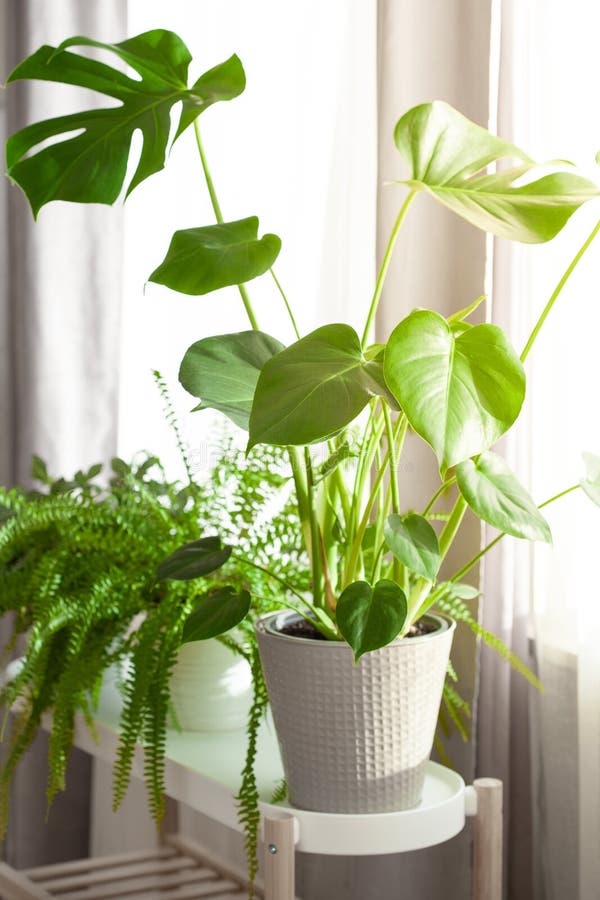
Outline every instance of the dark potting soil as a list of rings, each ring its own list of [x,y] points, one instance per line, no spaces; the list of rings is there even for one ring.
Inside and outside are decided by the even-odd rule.
[[[287,625],[281,629],[281,633],[289,636],[315,640],[327,640],[316,628],[311,622],[304,620],[298,620]],[[406,636],[407,638],[418,637],[434,632],[436,628],[435,624],[430,621],[421,619],[412,625]]]

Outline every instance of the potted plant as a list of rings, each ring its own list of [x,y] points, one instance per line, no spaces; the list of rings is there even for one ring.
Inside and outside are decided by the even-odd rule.
[[[114,203],[124,186],[131,136],[139,128],[144,142],[138,165],[126,188],[127,194],[164,166],[172,106],[181,103],[174,140],[192,126],[217,223],[176,232],[149,280],[187,294],[202,295],[227,286],[237,285],[251,330],[200,339],[186,351],[179,374],[183,387],[200,401],[196,409],[214,408],[248,431],[248,448],[266,444],[286,448],[294,481],[302,534],[311,565],[311,596],[292,583],[282,585],[281,604],[289,610],[258,624],[258,637],[293,803],[327,810],[366,811],[414,805],[418,800],[444,680],[453,627],[447,613],[477,628],[467,604],[478,592],[461,580],[504,534],[528,540],[551,539],[541,507],[580,485],[564,489],[542,504],[536,503],[492,446],[518,419],[525,392],[525,363],[536,337],[569,276],[600,228],[596,227],[562,278],[520,354],[498,326],[468,322],[483,297],[446,319],[433,310],[417,309],[399,322],[385,343],[372,342],[372,330],[394,246],[408,210],[421,193],[483,230],[510,240],[533,243],[554,239],[579,206],[600,194],[597,186],[565,163],[536,164],[521,149],[489,133],[443,102],[424,103],[406,112],[395,126],[394,141],[408,168],[404,194],[359,336],[347,323],[327,324],[302,337],[273,267],[282,243],[275,234],[258,235],[257,217],[226,222],[220,207],[197,120],[210,105],[239,96],[246,84],[242,65],[235,55],[188,84],[189,51],[175,34],[157,29],[112,46],[79,36],[39,50],[18,66],[8,80],[39,79],[89,87],[121,103],[31,125],[11,137],[7,145],[8,174],[26,193],[35,216],[51,200]],[[423,453],[434,452],[441,472],[439,487],[421,511],[403,507],[398,465],[409,430],[422,438]],[[259,328],[246,283],[270,271],[298,339],[288,348]],[[440,570],[468,509],[499,531],[498,537],[453,575],[440,581]],[[197,542],[183,545],[160,565],[161,575],[173,579],[203,575],[213,547]],[[80,54],[84,47],[101,47],[135,70],[137,78]],[[580,484],[597,501],[599,489],[597,461]],[[223,628],[236,625],[239,611],[224,608]],[[312,447],[326,448],[326,458],[318,465]],[[514,165],[491,172],[488,167],[508,159]]]
[[[0,703],[15,712],[6,738],[8,751],[0,776],[2,820],[0,826],[4,833],[12,776],[47,712],[52,710],[48,762],[48,803],[64,786],[76,714],[82,712],[93,731],[93,716],[102,682],[111,670],[123,696],[118,753],[114,769],[114,803],[117,808],[127,790],[135,745],[142,739],[150,810],[158,822],[162,816],[164,751],[168,727],[243,728],[263,706],[261,695],[252,700],[252,632],[250,622],[214,641],[213,633],[221,634],[221,609],[234,605],[248,611],[252,591],[254,615],[278,607],[278,596],[259,566],[267,545],[280,547],[279,574],[302,582],[307,565],[287,537],[296,512],[287,493],[282,496],[281,451],[266,449],[246,458],[229,437],[221,439],[216,466],[204,481],[195,481],[170,405],[166,415],[173,426],[187,471],[187,484],[168,479],[158,459],[144,453],[130,464],[115,457],[107,480],[102,483],[103,467],[99,464],[68,479],[51,477],[42,459],[34,458],[32,475],[41,485],[41,490],[0,489],[0,614],[13,613],[14,625],[9,650],[24,635],[23,655],[12,666],[12,676],[0,690]],[[221,567],[227,551],[215,553],[215,573],[193,582],[160,580],[156,567],[168,551],[209,529],[236,536],[237,560]],[[196,618],[198,606],[212,608],[217,627]],[[194,700],[191,712],[182,702],[188,698],[190,673]],[[214,698],[221,704],[215,718]],[[157,378],[166,401],[164,383]]]

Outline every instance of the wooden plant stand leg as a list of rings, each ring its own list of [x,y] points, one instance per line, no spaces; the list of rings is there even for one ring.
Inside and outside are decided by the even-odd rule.
[[[477,808],[474,824],[473,857],[473,900],[502,900],[503,844],[503,817],[502,804],[503,788],[501,780],[490,778],[482,778],[474,781],[473,786],[476,792]]]
[[[286,818],[273,818],[265,817],[263,821],[264,829],[264,874],[265,900],[295,900],[295,844],[294,840],[295,820],[290,816]]]

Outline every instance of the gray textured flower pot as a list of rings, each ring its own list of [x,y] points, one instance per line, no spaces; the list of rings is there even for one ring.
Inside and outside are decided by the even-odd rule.
[[[438,626],[435,632],[419,637],[404,639],[362,657],[355,667],[352,650],[344,643],[304,639],[279,633],[282,626],[300,617],[286,611],[261,618],[256,627],[259,649],[282,755],[291,803],[300,808],[336,813],[368,813],[407,809],[419,804],[422,792],[425,766],[431,751],[455,623],[445,616],[427,615]]]

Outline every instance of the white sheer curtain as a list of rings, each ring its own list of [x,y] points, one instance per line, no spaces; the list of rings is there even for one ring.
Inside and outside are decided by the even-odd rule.
[[[527,657],[529,637],[534,637],[534,653],[546,694],[528,691],[484,656],[481,699],[480,766],[494,761],[508,782],[510,803],[509,900],[533,897],[537,900],[598,900],[600,893],[600,660],[596,635],[600,619],[600,598],[595,579],[600,523],[600,512],[578,491],[546,509],[554,537],[554,547],[537,545],[530,551],[513,541],[490,559],[486,569],[486,621]],[[582,0],[565,4],[559,0],[504,0],[502,7],[502,51],[500,71],[500,124],[504,136],[527,148],[535,158],[561,157],[573,160],[597,179],[594,155],[600,145],[597,114],[600,96],[597,74],[597,42],[600,14],[595,6]],[[576,482],[582,474],[581,450],[600,451],[597,386],[600,381],[599,328],[600,244],[594,244],[564,291],[527,362],[528,381],[527,420],[507,445],[513,463],[539,502]],[[578,213],[555,244],[532,248],[496,247],[494,287],[494,319],[509,323],[518,348],[522,347],[533,324],[562,273],[600,215],[598,204]]]

